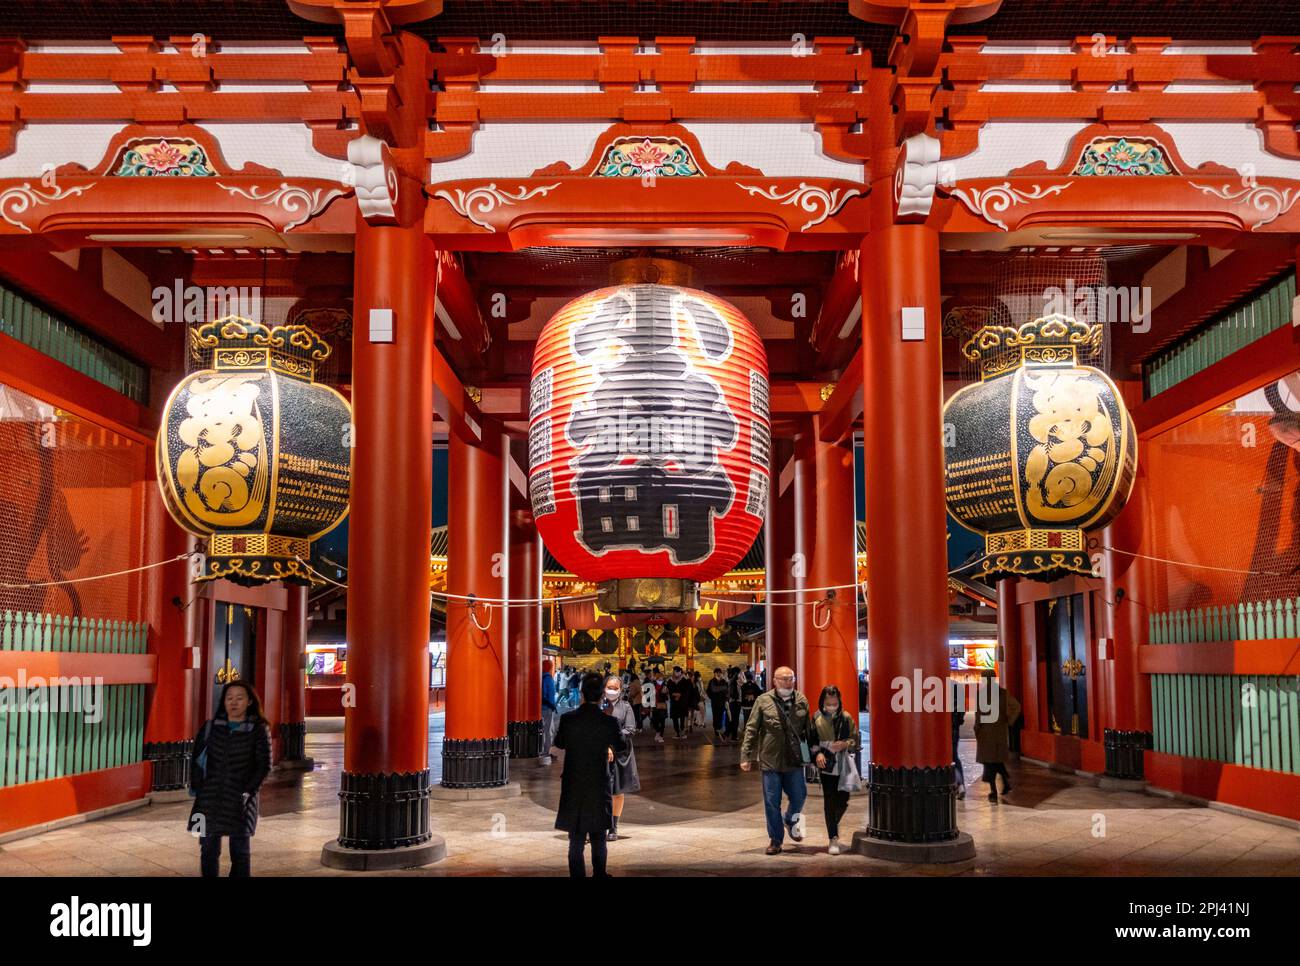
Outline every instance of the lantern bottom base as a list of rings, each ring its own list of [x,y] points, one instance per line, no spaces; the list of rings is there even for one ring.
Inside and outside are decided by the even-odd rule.
[[[598,586],[598,605],[600,609],[609,613],[665,613],[697,610],[699,598],[699,585],[697,581],[677,578],[620,578],[601,582]]]
[[[997,580],[1011,575],[1042,581],[1053,581],[1070,574],[1094,576],[1094,563],[1088,551],[1084,532],[1075,528],[1035,528],[985,534],[985,555],[970,566],[970,575],[978,579]]]

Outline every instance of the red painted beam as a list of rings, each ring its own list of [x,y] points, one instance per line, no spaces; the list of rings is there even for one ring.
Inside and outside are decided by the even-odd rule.
[[[1139,671],[1146,674],[1262,675],[1300,675],[1300,639],[1286,639],[1145,645],[1138,648]]]
[[[6,335],[0,334],[0,381],[86,419],[144,443],[151,443],[155,436],[157,419],[154,413],[125,396],[58,361]]]
[[[861,358],[862,350],[860,345],[838,382],[832,394],[822,407],[819,423],[820,439],[825,442],[835,442],[851,432],[864,411],[864,366]]]
[[[0,677],[17,681],[21,673],[31,687],[33,679],[40,678],[47,682],[54,678],[71,678],[94,679],[94,683],[106,685],[131,684],[153,684],[157,679],[157,656],[152,654],[127,654],[64,652],[0,651]]]
[[[170,353],[164,332],[98,287],[92,286],[84,276],[47,252],[30,248],[6,249],[0,259],[0,275],[22,293],[44,304],[134,359],[151,367],[166,368]]]
[[[1207,800],[1216,801],[1300,821],[1300,775],[1247,767],[1203,759],[1183,757],[1152,751],[1145,751],[1144,771],[1148,782],[1156,786]]]
[[[42,781],[32,782],[0,789],[0,834],[14,831],[144,798],[150,793],[152,765],[149,761]]]
[[[1140,440],[1147,439],[1216,408],[1252,390],[1300,369],[1300,330],[1292,326],[1284,326],[1234,353],[1221,361],[1162,392],[1133,409],[1132,414]]]

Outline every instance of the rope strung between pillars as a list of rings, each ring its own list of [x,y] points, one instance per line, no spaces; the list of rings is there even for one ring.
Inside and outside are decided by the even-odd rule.
[[[75,584],[123,576],[165,566],[180,560],[195,557],[202,558],[203,554],[197,551],[189,551],[161,561],[119,571],[63,580],[26,583],[20,583],[0,582],[0,589],[6,590],[23,589],[34,589]]]

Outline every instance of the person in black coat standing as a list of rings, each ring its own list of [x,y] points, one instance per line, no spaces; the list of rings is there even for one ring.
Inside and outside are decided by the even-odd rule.
[[[599,705],[603,697],[604,681],[599,674],[588,674],[583,678],[581,689],[583,704],[577,709],[562,715],[553,745],[565,751],[560,800],[555,827],[569,833],[568,863],[571,877],[586,877],[584,849],[587,840],[591,845],[593,877],[606,877],[607,848],[606,835],[613,827],[613,810],[611,768],[616,755],[623,753],[627,747],[616,719],[604,713]]]
[[[225,684],[214,719],[204,724],[194,741],[190,785],[195,801],[189,818],[188,829],[200,839],[201,874],[205,877],[218,877],[222,836],[230,836],[231,877],[250,877],[251,843],[258,822],[260,786],[270,771],[271,741],[269,725],[261,714],[260,701],[252,687],[240,680]]]

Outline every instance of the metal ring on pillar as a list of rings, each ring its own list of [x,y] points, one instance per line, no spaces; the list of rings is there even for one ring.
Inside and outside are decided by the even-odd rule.
[[[830,624],[831,618],[830,610],[834,605],[836,593],[834,590],[830,590],[824,599],[813,602],[812,619],[813,625],[816,630],[821,631],[825,630]],[[824,607],[826,615],[825,620],[820,622],[818,620],[818,607]]]
[[[486,604],[484,605],[488,612],[488,623],[485,625],[480,623],[475,609],[477,604],[475,595],[469,594],[467,600],[467,605],[471,619],[476,627],[482,632],[486,633],[491,626],[492,621],[491,606]]]

